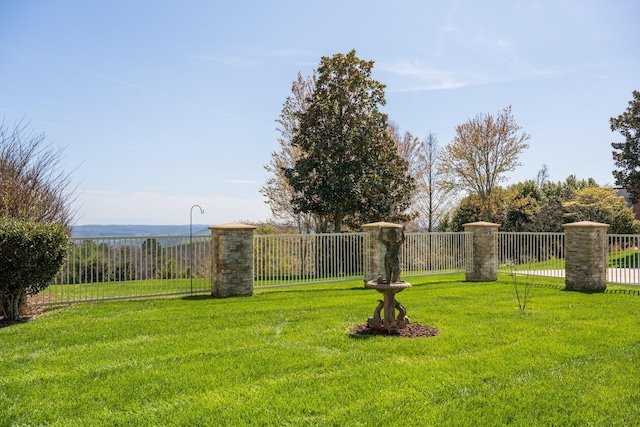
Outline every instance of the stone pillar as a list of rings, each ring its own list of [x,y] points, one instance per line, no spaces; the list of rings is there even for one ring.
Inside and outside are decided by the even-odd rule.
[[[365,248],[365,261],[364,282],[367,283],[368,281],[375,280],[379,277],[385,277],[384,266],[384,257],[386,249],[378,240],[380,231],[386,234],[387,230],[391,228],[402,228],[402,225],[388,222],[377,222],[375,223],[366,224],[362,226],[364,232],[369,233],[368,239],[368,243]]]
[[[584,221],[562,225],[565,229],[565,290],[596,292],[603,292],[606,288],[607,258],[607,240],[606,235],[609,225],[595,222]]]
[[[253,295],[253,252],[254,248],[253,237],[256,227],[244,224],[229,223],[210,227],[212,234],[212,296],[218,297],[249,296]]]
[[[496,281],[498,277],[498,258],[497,239],[499,224],[484,222],[477,222],[473,223],[468,223],[463,225],[465,232],[473,232],[473,272],[466,272],[466,280],[474,282]]]

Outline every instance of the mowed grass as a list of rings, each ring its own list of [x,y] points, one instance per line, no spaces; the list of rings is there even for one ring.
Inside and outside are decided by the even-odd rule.
[[[640,251],[637,249],[629,249],[615,252],[610,252],[608,255],[608,266],[611,268],[640,268]]]
[[[458,425],[464,426],[533,425],[640,425],[640,294],[615,292],[588,294],[562,291],[562,282],[538,278],[525,313],[519,311],[510,275],[492,283],[466,283],[461,275],[411,279],[414,286],[398,295],[413,322],[437,327],[439,336],[431,338],[366,337],[350,335],[349,329],[372,315],[380,294],[363,288],[361,281],[319,286],[257,290],[254,297],[220,299],[198,296],[81,304],[53,310],[31,322],[0,329],[0,425],[98,426],[281,425],[305,426]]]
[[[174,293],[200,293],[204,290],[211,289],[211,279],[195,278],[191,280],[187,278],[176,278],[174,279],[155,279],[131,281],[120,281],[74,284],[62,284],[50,286],[32,299],[37,303],[41,301],[62,303],[102,299],[133,298]]]

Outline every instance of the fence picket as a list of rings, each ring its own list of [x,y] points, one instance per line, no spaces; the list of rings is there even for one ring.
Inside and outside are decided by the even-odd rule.
[[[51,286],[31,299],[33,304],[48,304],[211,292],[211,235],[194,236],[178,236],[75,238],[66,260]],[[369,233],[338,233],[302,235],[254,235],[254,287],[285,286],[322,283],[362,279],[370,261],[365,252],[370,237]],[[458,233],[407,233],[401,256],[401,277],[469,272],[473,265],[473,245],[472,232]],[[498,232],[498,272],[535,275],[564,278],[564,233],[522,233]],[[640,264],[639,259],[640,235],[609,235],[608,283],[640,285]]]

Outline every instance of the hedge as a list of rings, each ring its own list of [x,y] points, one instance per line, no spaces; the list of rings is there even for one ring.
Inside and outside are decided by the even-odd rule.
[[[17,320],[20,316],[20,307],[26,300],[27,295],[33,295],[47,288],[59,270],[67,254],[70,240],[66,230],[61,224],[26,222],[10,219],[0,219],[0,285],[0,315],[10,320]]]

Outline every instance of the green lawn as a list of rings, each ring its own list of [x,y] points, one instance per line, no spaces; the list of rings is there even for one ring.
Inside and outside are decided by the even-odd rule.
[[[73,302],[102,299],[135,298],[156,295],[187,293],[193,292],[195,293],[210,292],[211,286],[211,279],[195,278],[176,278],[174,279],[155,279],[131,281],[122,281],[51,285],[44,291],[34,297],[36,304],[42,301],[49,302]]]
[[[608,266],[614,268],[640,268],[640,261],[639,263],[640,256],[640,251],[636,249],[629,249],[615,252],[610,252],[608,256]]]
[[[500,266],[500,272],[509,272],[512,270],[518,271],[541,270],[561,270],[565,268],[565,260],[563,257],[558,259],[552,259],[544,261],[523,263],[522,264],[514,265],[504,264]]]
[[[372,314],[380,294],[363,288],[361,281],[319,286],[257,290],[254,297],[223,299],[204,297],[180,297],[80,304],[52,310],[35,321],[0,329],[0,426],[25,425],[75,426],[161,425],[166,426],[318,425],[322,426],[531,425],[614,426],[640,425],[640,294],[616,292],[589,294],[562,291],[562,281],[538,278],[525,313],[519,312],[510,275],[495,283],[465,283],[459,275],[411,279],[415,286],[398,295],[413,322],[434,326],[441,332],[437,337],[422,339],[352,336],[348,330]]]

